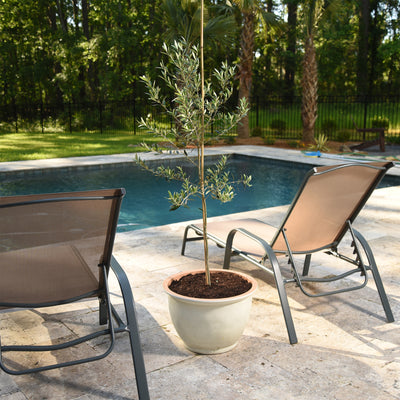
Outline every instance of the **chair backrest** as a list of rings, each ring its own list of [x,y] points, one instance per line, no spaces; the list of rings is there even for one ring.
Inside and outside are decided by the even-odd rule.
[[[102,190],[64,193],[0,197],[0,273],[2,277],[9,275],[27,274],[34,281],[36,276],[43,276],[44,268],[49,277],[49,282],[43,282],[46,294],[41,296],[41,288],[32,288],[26,277],[21,277],[21,282],[25,282],[26,290],[20,288],[7,295],[0,293],[0,305],[26,303],[58,303],[93,292],[101,290],[104,284],[102,269],[98,265],[105,265],[108,272],[122,198],[125,193],[125,189],[106,189]],[[56,289],[52,291],[48,289],[56,279],[68,281],[65,291],[54,285]]]
[[[370,163],[347,164],[334,166],[314,168],[306,177],[301,187],[292,203],[282,224],[272,242],[273,250],[285,252],[286,246],[282,232],[284,230],[293,253],[309,253],[337,245],[348,230],[348,221],[353,222],[356,217],[388,169],[395,165],[391,162],[374,162]]]

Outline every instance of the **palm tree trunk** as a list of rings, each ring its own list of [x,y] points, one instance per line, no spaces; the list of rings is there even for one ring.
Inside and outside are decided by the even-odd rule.
[[[296,55],[297,33],[297,24],[298,0],[294,1],[286,1],[287,5],[288,14],[287,21],[288,26],[287,31],[287,40],[286,53],[284,57],[285,69],[285,73],[284,80],[285,84],[284,89],[285,99],[288,103],[292,103],[294,99],[295,89],[295,76],[297,68]]]
[[[305,143],[312,143],[314,139],[315,123],[317,118],[318,98],[317,89],[318,91],[318,72],[317,67],[316,54],[312,34],[307,39],[305,45],[305,52],[303,62],[302,91],[302,108],[301,113],[303,128],[303,136],[302,138]]]
[[[359,3],[359,29],[358,33],[359,41],[358,45],[357,64],[357,93],[361,96],[362,100],[368,93],[369,69],[368,55],[369,51],[370,25],[370,0],[361,0]]]
[[[254,33],[255,13],[252,11],[243,11],[243,25],[241,35],[241,44],[239,70],[239,101],[244,97],[250,104],[250,97],[252,78],[252,70],[254,46]],[[238,129],[238,138],[247,138],[250,136],[249,121],[247,114],[246,115],[239,124]]]

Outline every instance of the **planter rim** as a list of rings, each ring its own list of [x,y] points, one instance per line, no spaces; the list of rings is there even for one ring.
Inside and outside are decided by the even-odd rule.
[[[204,304],[213,303],[224,303],[228,304],[232,302],[235,302],[239,299],[251,296],[256,290],[258,286],[257,281],[252,277],[244,273],[237,271],[222,269],[210,269],[210,272],[224,272],[239,275],[250,282],[252,286],[249,290],[239,295],[229,297],[212,299],[206,298],[198,298],[187,296],[181,295],[172,291],[169,287],[170,281],[180,279],[183,275],[202,273],[204,272],[204,269],[198,269],[194,270],[182,271],[171,275],[163,281],[163,288],[167,294],[176,299],[192,303]]]

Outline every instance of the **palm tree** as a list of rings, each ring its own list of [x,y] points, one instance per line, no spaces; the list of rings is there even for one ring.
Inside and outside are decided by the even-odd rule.
[[[305,143],[310,143],[314,142],[315,124],[317,118],[318,104],[318,68],[316,56],[316,51],[314,41],[315,35],[322,17],[327,15],[327,11],[333,12],[338,5],[340,0],[304,0],[301,10],[305,29],[304,56],[302,66],[303,71],[301,84],[302,88],[302,103],[301,114],[303,129],[303,133],[302,138]]]
[[[297,69],[297,58],[296,54],[298,29],[297,25],[298,23],[298,8],[301,0],[285,0],[284,3],[287,9],[287,40],[286,53],[284,59],[284,63],[285,75],[284,79],[285,83],[284,92],[286,101],[292,103],[295,95],[295,76]]]
[[[163,0],[162,7],[164,20],[167,25],[165,43],[174,43],[176,40],[185,42],[189,50],[200,41],[201,50],[203,53],[203,43],[207,42],[208,45],[216,50],[221,46],[227,46],[233,43],[236,27],[236,22],[231,12],[231,8],[223,5],[215,6],[212,10],[204,6],[204,0],[200,1],[194,0]],[[182,138],[177,140],[179,145],[184,147],[186,144],[183,133]],[[180,121],[175,121],[178,131],[181,131]],[[180,84],[177,76],[178,87]],[[202,60],[204,61],[204,54]]]
[[[249,103],[251,91],[253,59],[254,55],[254,39],[256,22],[260,21],[265,24],[272,25],[276,25],[277,21],[274,14],[265,12],[262,7],[263,7],[262,0],[233,0],[233,2],[240,10],[242,17],[242,25],[240,41],[239,62],[238,72],[239,78],[239,102],[244,98]],[[248,115],[246,115],[242,120],[238,127],[238,137],[243,138],[248,138],[250,135]]]
[[[242,26],[240,42],[240,50],[239,55],[240,59],[239,64],[239,102],[243,97],[249,102],[252,79],[252,70],[254,51],[254,36],[255,32],[256,8],[258,4],[258,0],[240,0],[235,2],[240,8],[242,15]],[[250,136],[248,115],[246,115],[238,126],[238,136],[241,138],[247,138]]]
[[[171,43],[176,40],[180,40],[183,38],[189,47],[193,46],[200,38],[201,28],[201,8],[202,2],[190,0],[163,0],[162,8],[164,12],[164,20],[167,26],[165,42]],[[204,21],[204,26],[203,30],[204,40],[208,44],[219,46],[232,45],[235,36],[236,28],[235,20],[231,12],[228,12],[229,8],[223,5],[214,6],[213,8],[206,8],[203,3],[204,11],[203,17]]]

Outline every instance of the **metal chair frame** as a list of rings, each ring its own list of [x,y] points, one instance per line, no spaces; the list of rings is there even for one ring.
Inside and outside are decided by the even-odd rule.
[[[383,176],[387,169],[394,165],[389,163],[387,168],[364,164],[368,168],[380,169],[381,173],[364,197],[333,243],[328,244],[322,248],[301,252],[293,252],[286,234],[285,224],[296,204],[310,176],[324,174],[336,169],[344,168],[352,164],[335,166],[319,173],[314,169],[309,172],[303,182],[284,219],[270,243],[249,231],[239,226],[231,230],[225,241],[209,232],[207,233],[208,239],[212,240],[220,247],[225,248],[225,252],[223,268],[229,270],[231,257],[237,255],[273,275],[278,292],[290,343],[295,345],[298,341],[288,301],[285,285],[291,283],[296,284],[304,294],[310,297],[318,297],[332,295],[362,289],[367,285],[368,279],[367,271],[371,271],[377,288],[384,311],[388,322],[393,322],[394,318],[376,263],[372,250],[367,241],[362,234],[353,228],[352,223]],[[322,252],[336,257],[355,266],[355,268],[338,275],[327,278],[316,278],[308,276],[312,253]],[[362,282],[335,290],[312,293],[305,289],[303,282],[330,283],[358,273],[362,278]],[[244,235],[261,245],[264,250],[264,257],[260,260],[242,250],[233,246],[233,242],[236,235]],[[203,240],[203,233],[202,228],[194,224],[189,224],[184,231],[181,254],[184,255],[187,242]],[[338,252],[338,247],[347,232],[351,235],[354,259]],[[277,255],[286,255],[291,271],[292,278],[283,278]],[[272,247],[281,233],[286,245],[286,251],[276,251]],[[305,255],[302,273],[298,271],[297,261],[293,258],[295,254]],[[188,237],[191,230],[197,235],[193,237]],[[366,255],[367,265],[363,260],[362,253]]]
[[[150,398],[148,389],[147,380],[138,327],[132,291],[126,274],[112,254],[112,250],[115,237],[117,224],[122,198],[125,194],[125,190],[121,189],[119,195],[107,196],[94,196],[89,190],[86,196],[74,197],[72,193],[67,193],[65,197],[47,198],[36,200],[0,204],[0,208],[15,207],[22,207],[28,204],[88,200],[95,202],[107,199],[115,198],[115,206],[111,213],[110,229],[107,235],[106,245],[103,258],[99,265],[101,276],[104,281],[103,287],[96,291],[88,293],[63,301],[58,301],[43,303],[18,304],[6,302],[0,303],[0,307],[30,309],[41,307],[47,307],[75,302],[87,298],[97,296],[99,300],[99,325],[107,325],[107,328],[83,336],[76,339],[53,345],[2,345],[0,340],[0,368],[9,374],[18,375],[40,372],[99,360],[106,357],[112,352],[115,342],[115,334],[124,332],[128,333],[129,337],[139,399],[146,400]],[[9,368],[3,361],[1,353],[12,352],[43,352],[60,350],[74,346],[107,334],[111,340],[107,349],[99,355],[32,368],[27,368],[18,370]],[[126,317],[125,323],[115,309],[111,302],[108,284],[108,276],[110,268],[117,278],[122,294]]]

